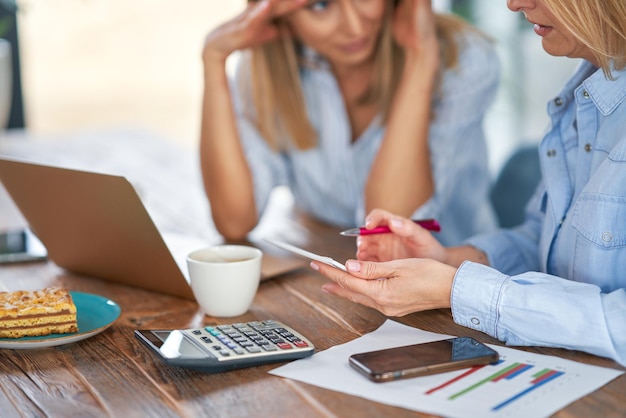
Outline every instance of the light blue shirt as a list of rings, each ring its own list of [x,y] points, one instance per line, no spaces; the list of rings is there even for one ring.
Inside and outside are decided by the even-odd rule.
[[[543,180],[526,209],[526,223],[513,230],[496,232],[469,240],[470,244],[486,252],[492,268],[469,262],[464,263],[456,274],[452,294],[452,311],[456,323],[485,332],[512,345],[532,345],[551,346],[579,350],[611,358],[626,366],[626,70],[613,73],[613,81],[607,80],[602,71],[584,61],[561,93],[547,106],[552,125],[539,147]]]
[[[248,93],[240,89],[241,84],[231,81],[239,132],[253,177],[256,206],[260,216],[266,207],[271,190],[276,186],[287,185],[293,193],[296,206],[320,220],[343,227],[354,227],[363,224],[365,215],[364,188],[372,164],[380,147],[385,130],[378,116],[353,144],[351,129],[343,98],[335,78],[326,64],[313,68],[301,68],[301,77],[309,118],[318,134],[317,147],[307,150],[292,149],[282,153],[275,153],[268,146],[256,128],[253,120],[242,106],[242,101],[251,99]],[[465,36],[457,68],[446,70],[443,76],[441,96],[433,102],[435,117],[430,125],[429,143],[435,188],[433,197],[413,213],[413,218],[438,218],[443,231],[435,236],[444,244],[457,244],[476,233],[494,230],[497,225],[489,200],[490,179],[483,123],[484,113],[494,100],[499,80],[499,61],[490,42],[470,31]],[[239,65],[244,66],[248,62],[242,58]]]

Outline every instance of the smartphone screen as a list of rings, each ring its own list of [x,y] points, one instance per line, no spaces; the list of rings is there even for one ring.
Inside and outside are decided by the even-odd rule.
[[[499,357],[496,351],[470,337],[461,337],[445,340],[399,347],[351,355],[349,361],[350,365],[374,382],[382,382],[455,370],[496,362]]]
[[[16,263],[45,260],[47,256],[46,250],[42,243],[28,230],[24,229],[12,230],[0,232],[0,264]]]

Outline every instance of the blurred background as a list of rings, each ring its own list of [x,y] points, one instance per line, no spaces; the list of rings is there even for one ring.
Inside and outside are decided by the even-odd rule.
[[[33,134],[62,135],[78,131],[124,126],[150,130],[185,147],[195,148],[198,142],[202,85],[200,55],[204,36],[219,23],[235,15],[246,6],[243,0],[18,0],[0,0],[0,7],[9,11],[16,2],[16,22],[0,21],[0,38],[10,38],[13,30],[19,42],[19,55],[13,58],[13,66],[18,60],[22,103],[21,115],[11,114],[11,127],[23,125]],[[573,60],[550,57],[542,51],[540,41],[523,17],[509,11],[504,0],[434,0],[435,7],[442,11],[453,11],[472,21],[496,40],[504,71],[498,101],[489,114],[487,125],[492,170],[496,173],[512,151],[522,144],[537,143],[547,125],[545,110],[547,100],[557,92],[576,64]],[[0,96],[5,88],[0,73]]]

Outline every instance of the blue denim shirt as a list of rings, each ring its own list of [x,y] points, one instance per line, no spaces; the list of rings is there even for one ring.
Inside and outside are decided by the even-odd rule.
[[[527,207],[525,223],[516,229],[471,238],[468,243],[486,252],[492,268],[466,261],[457,272],[452,291],[452,311],[456,323],[485,332],[512,345],[537,345],[569,348],[611,358],[626,366],[626,70],[612,72],[613,80],[608,80],[602,72],[587,62],[583,62],[561,93],[547,105],[552,125],[539,146],[543,180]]]
[[[324,62],[313,68],[306,67],[301,70],[301,79],[309,118],[318,135],[316,147],[306,150],[291,149],[280,154],[270,149],[255,125],[250,93],[245,89],[249,85],[248,62],[243,56],[231,84],[239,133],[253,178],[256,206],[260,216],[264,213],[272,188],[287,185],[293,193],[296,207],[330,224],[346,227],[362,225],[365,217],[364,190],[371,167],[380,147],[385,131],[378,116],[362,135],[353,142],[350,123],[341,91],[333,74]],[[499,81],[499,63],[493,44],[470,30],[458,38],[461,44],[458,66],[444,71],[439,98],[433,102],[434,117],[429,128],[429,142],[431,165],[435,187],[433,196],[413,213],[414,218],[438,218],[443,231],[435,236],[446,245],[458,244],[473,235],[496,229],[497,222],[488,197],[491,183],[483,123],[485,113],[495,97]]]

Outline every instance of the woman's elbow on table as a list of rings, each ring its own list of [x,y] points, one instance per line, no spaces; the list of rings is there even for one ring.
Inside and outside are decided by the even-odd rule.
[[[256,215],[251,216],[247,214],[243,216],[238,216],[232,213],[221,216],[213,214],[213,221],[218,232],[228,241],[240,241],[245,239],[247,235],[258,223],[258,219]]]

